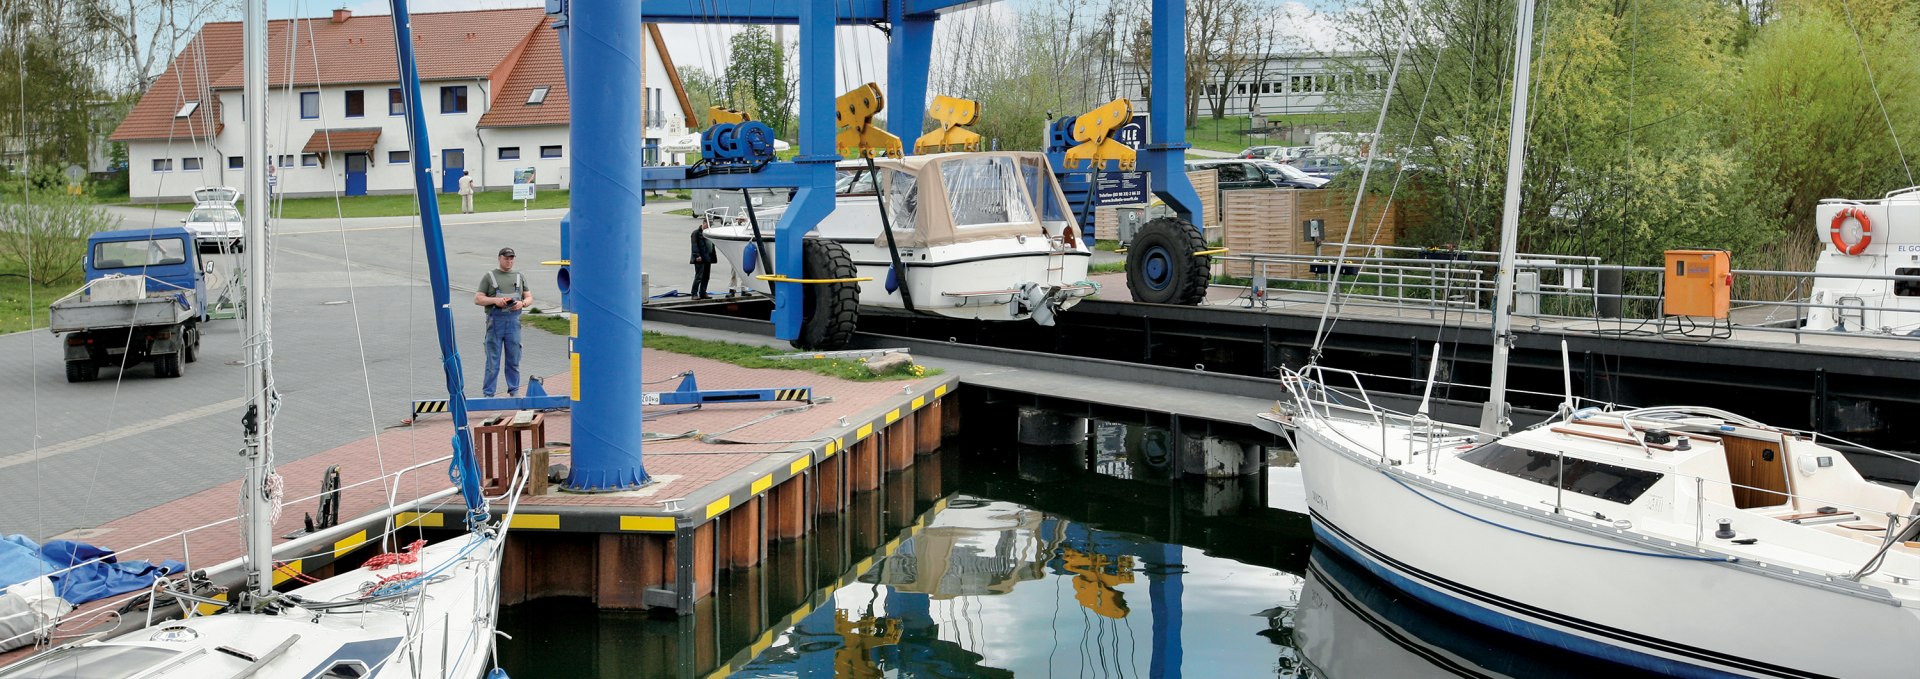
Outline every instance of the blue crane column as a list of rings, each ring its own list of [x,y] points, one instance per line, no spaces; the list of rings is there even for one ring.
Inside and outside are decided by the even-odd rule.
[[[1186,127],[1185,93],[1186,71],[1185,36],[1186,0],[1153,0],[1152,7],[1148,142],[1137,154],[1136,169],[1147,171],[1150,190],[1164,201],[1177,215],[1198,227],[1202,227],[1201,201],[1185,175],[1184,155],[1190,145],[1183,140]]]
[[[635,488],[649,481],[642,462],[642,306],[646,295],[642,281],[642,174],[644,167],[640,88],[644,32],[640,2],[580,2],[571,4],[567,35],[573,182],[570,218],[570,298],[580,331],[574,341],[579,358],[573,433],[573,465],[565,488],[577,491],[615,491]]]
[[[795,278],[804,278],[802,238],[833,210],[836,198],[834,192],[835,165],[841,158],[835,151],[834,54],[835,3],[805,2],[798,11],[800,82],[798,143],[802,154],[793,159],[799,179],[793,199],[775,227],[776,272]],[[773,321],[778,339],[798,339],[804,316],[804,284],[776,282]]]
[[[909,154],[916,139],[922,134],[928,96],[928,77],[936,14],[906,15],[903,2],[889,2],[887,6],[888,19],[891,26],[887,54],[888,90],[886,94],[886,111],[888,131],[903,140]]]

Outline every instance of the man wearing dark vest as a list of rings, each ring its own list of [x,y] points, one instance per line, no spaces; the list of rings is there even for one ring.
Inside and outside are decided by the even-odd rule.
[[[501,368],[503,358],[508,397],[517,396],[520,379],[518,366],[521,346],[520,319],[522,310],[531,305],[531,294],[522,274],[513,271],[515,252],[509,246],[498,251],[498,268],[482,275],[473,302],[486,309],[487,327],[485,342],[485,369],[482,387],[483,396],[492,397],[496,390],[496,378]]]
[[[707,289],[712,266],[717,258],[716,248],[704,233],[709,221],[703,219],[699,221],[691,234],[691,254],[690,263],[694,265],[695,275],[690,291],[695,300],[709,298]]]

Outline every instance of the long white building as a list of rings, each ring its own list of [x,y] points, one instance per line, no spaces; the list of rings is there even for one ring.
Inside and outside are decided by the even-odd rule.
[[[451,193],[463,171],[491,190],[511,187],[515,169],[533,167],[539,186],[569,187],[569,100],[558,37],[541,8],[417,14],[412,18],[425,112],[438,189]],[[330,17],[273,21],[269,28],[268,158],[274,192],[292,197],[400,193],[413,190],[404,106],[399,89],[390,16],[357,17],[338,9]],[[240,23],[207,23],[109,138],[127,145],[131,196],[136,201],[183,201],[200,185],[240,185],[246,165],[243,116]],[[684,133],[691,108],[656,30],[645,43],[646,79],[633,85],[642,90],[647,143]]]

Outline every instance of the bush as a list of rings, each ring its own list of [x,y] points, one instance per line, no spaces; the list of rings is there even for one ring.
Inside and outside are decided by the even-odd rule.
[[[17,196],[0,198],[0,266],[21,271],[35,284],[50,285],[74,280],[82,271],[81,260],[84,254],[88,236],[95,232],[110,229],[116,224],[115,219],[105,211],[69,197],[42,195],[25,202]]]

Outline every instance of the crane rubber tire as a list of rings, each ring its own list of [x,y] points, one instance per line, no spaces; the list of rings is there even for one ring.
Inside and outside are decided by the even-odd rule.
[[[1128,247],[1126,272],[1128,288],[1135,302],[1196,306],[1204,301],[1210,280],[1210,261],[1208,257],[1192,254],[1206,249],[1207,245],[1199,229],[1183,219],[1163,217],[1148,222],[1137,231]]]
[[[854,282],[802,284],[803,320],[799,337],[790,342],[794,347],[805,350],[838,350],[850,343],[858,322],[859,283]],[[842,279],[855,277],[858,269],[841,243],[819,238],[803,238],[803,276],[808,279]]]

